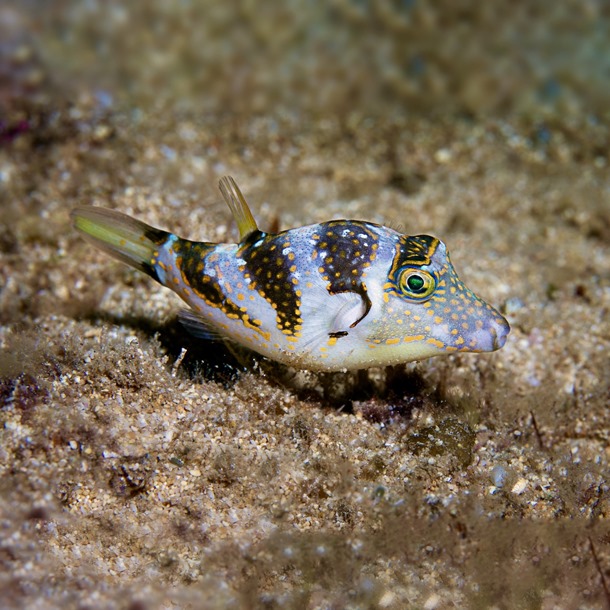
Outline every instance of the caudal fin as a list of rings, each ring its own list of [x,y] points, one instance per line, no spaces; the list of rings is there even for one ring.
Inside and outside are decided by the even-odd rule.
[[[152,227],[127,215],[108,209],[97,207],[80,207],[72,210],[71,215],[73,225],[83,236],[86,240],[115,258],[124,262],[146,273],[154,278],[159,279],[152,263],[159,248],[169,237],[169,233]]]

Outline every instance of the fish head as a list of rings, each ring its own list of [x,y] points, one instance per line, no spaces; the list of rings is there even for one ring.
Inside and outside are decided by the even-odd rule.
[[[500,349],[505,343],[510,330],[507,320],[494,308],[471,291],[459,278],[452,264],[445,244],[437,238],[426,235],[401,236],[396,247],[396,253],[378,296],[381,306],[376,310],[368,339],[371,346],[386,347],[391,360],[402,361],[416,360],[442,354],[457,352],[490,352]]]

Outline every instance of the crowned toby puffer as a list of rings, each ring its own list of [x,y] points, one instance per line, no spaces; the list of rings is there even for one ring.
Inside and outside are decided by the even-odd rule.
[[[245,200],[232,178],[226,177],[220,180],[220,189],[239,227],[240,243],[230,244],[189,241],[112,210],[93,207],[76,208],[72,213],[73,225],[94,245],[143,272],[176,292],[192,309],[182,314],[187,326],[201,337],[221,338],[249,348],[269,358],[297,368],[322,371],[356,369],[402,363],[455,352],[489,352],[503,347],[510,329],[505,317],[465,287],[456,274],[443,241],[427,235],[406,236],[389,228],[362,221],[335,220],[275,233],[260,232]]]

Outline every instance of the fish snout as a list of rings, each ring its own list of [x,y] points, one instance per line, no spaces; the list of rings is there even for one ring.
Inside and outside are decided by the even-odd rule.
[[[507,320],[498,313],[497,317],[492,318],[489,328],[489,332],[491,339],[491,346],[489,351],[496,351],[503,347],[510,332],[510,326]]]
[[[498,312],[490,307],[491,311],[487,317],[482,327],[475,333],[474,342],[476,349],[472,351],[489,352],[496,351],[503,347],[510,332],[510,326],[507,320]]]

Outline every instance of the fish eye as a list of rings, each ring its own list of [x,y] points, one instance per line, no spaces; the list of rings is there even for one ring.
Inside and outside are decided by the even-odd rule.
[[[398,280],[398,284],[400,289],[404,295],[410,298],[421,300],[430,296],[436,288],[436,282],[434,277],[429,273],[419,269],[407,268],[401,271]]]

